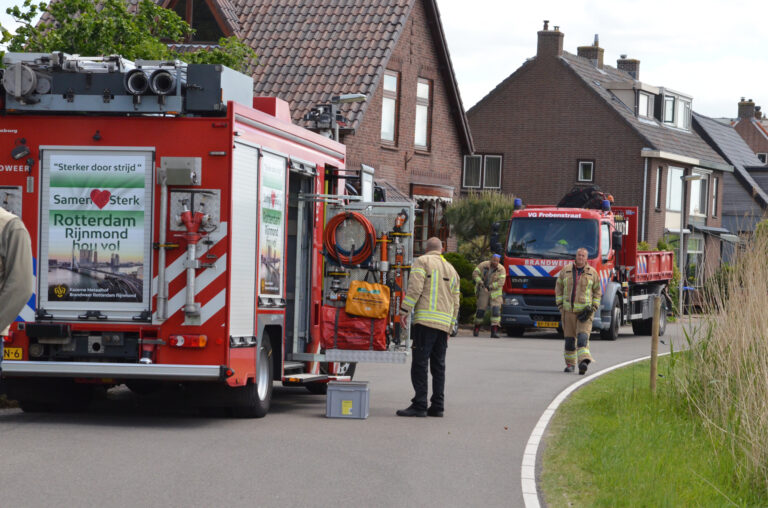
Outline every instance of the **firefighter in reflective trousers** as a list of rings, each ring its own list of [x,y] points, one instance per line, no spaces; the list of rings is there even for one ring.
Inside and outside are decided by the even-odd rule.
[[[490,305],[491,315],[490,323],[491,325],[491,338],[498,338],[498,329],[500,324],[501,316],[502,292],[506,276],[504,267],[500,262],[500,254],[494,254],[490,260],[481,263],[473,270],[473,279],[476,285],[476,314],[473,335],[478,336],[487,309]]]
[[[588,252],[586,248],[579,248],[576,253],[575,261],[566,267],[559,273],[556,285],[556,303],[560,311],[565,340],[565,347],[564,356],[566,365],[565,369],[566,373],[574,372],[577,362],[579,369],[579,374],[584,375],[589,365],[593,360],[589,350],[589,336],[591,332],[594,313],[599,309],[602,293],[598,273],[594,268],[587,264]]]

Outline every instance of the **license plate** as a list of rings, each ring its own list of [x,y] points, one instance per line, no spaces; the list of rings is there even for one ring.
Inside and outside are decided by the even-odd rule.
[[[536,323],[536,327],[541,328],[558,328],[559,324],[559,322],[553,321],[537,321]]]
[[[4,347],[3,360],[22,360],[23,356],[23,349],[20,347]]]

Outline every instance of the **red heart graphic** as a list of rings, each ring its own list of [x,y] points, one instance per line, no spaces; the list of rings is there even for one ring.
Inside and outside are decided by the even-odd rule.
[[[109,201],[111,194],[108,190],[101,190],[95,189],[91,191],[90,196],[94,204],[100,208],[100,209],[104,207]]]

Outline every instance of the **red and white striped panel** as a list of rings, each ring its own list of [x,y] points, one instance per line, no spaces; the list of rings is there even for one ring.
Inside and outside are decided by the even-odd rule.
[[[197,244],[197,256],[201,263],[214,263],[214,267],[198,270],[195,280],[195,301],[201,304],[201,325],[203,325],[226,306],[227,228],[227,223],[222,221],[217,230],[202,238],[214,241],[210,245],[202,241]],[[167,321],[182,323],[184,319],[182,308],[186,299],[186,271],[184,264],[186,257],[186,243],[181,239],[179,248],[168,251],[166,259],[166,279],[168,286],[168,298]],[[152,296],[156,301],[158,281],[155,276],[152,282]],[[215,255],[216,259],[205,258],[206,254]],[[156,322],[156,310],[153,316],[153,322]]]

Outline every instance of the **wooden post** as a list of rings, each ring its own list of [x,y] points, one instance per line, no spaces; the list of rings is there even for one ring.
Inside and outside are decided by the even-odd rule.
[[[659,327],[661,316],[661,301],[662,295],[657,295],[653,297],[654,313],[653,311],[652,330],[651,357],[650,364],[650,389],[652,394],[655,394],[656,387],[657,369],[658,350],[659,338]]]

